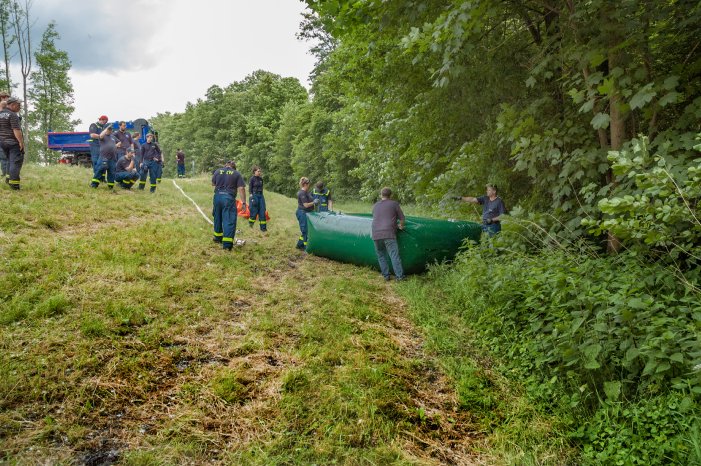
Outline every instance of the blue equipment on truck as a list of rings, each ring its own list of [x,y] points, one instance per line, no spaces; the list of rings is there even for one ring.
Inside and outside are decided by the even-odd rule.
[[[89,132],[50,132],[47,133],[48,148],[61,153],[58,163],[91,166],[90,145],[89,141],[91,138]],[[156,142],[158,139],[158,135],[145,119],[139,119],[126,122],[126,127],[129,132],[137,131],[140,135],[138,141],[141,145],[146,142],[146,135],[153,132]],[[119,127],[119,122],[110,123],[116,131]]]

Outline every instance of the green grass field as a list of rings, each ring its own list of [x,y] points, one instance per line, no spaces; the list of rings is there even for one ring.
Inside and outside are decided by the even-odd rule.
[[[429,319],[439,307],[425,303],[410,309],[403,296],[412,296],[423,277],[415,277],[402,284],[384,282],[378,272],[307,255],[293,249],[299,232],[294,213],[297,201],[267,192],[270,231],[265,234],[238,219],[244,246],[227,253],[211,241],[211,227],[168,178],[155,193],[88,188],[90,173],[84,168],[26,166],[20,193],[1,187],[0,214],[0,462],[10,464],[414,464],[497,464],[511,461],[508,455],[492,452],[485,422],[490,422],[489,412],[477,413],[463,407],[456,394],[456,381],[425,345],[423,330],[411,321],[417,317],[429,331],[443,324]],[[176,180],[207,214],[211,209],[211,187],[208,178]],[[514,396],[509,390],[496,388],[484,397]],[[336,210],[355,211],[371,206],[338,204]]]

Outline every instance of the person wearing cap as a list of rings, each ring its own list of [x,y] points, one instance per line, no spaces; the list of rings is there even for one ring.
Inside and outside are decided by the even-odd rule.
[[[116,166],[116,170],[115,181],[124,189],[130,189],[140,177],[135,168],[134,155],[134,149],[128,149],[125,156],[117,161]]]
[[[312,192],[312,197],[319,200],[319,202],[315,208],[317,212],[327,212],[333,209],[333,201],[331,197],[330,189],[325,187],[324,181],[318,181],[315,186]]]
[[[146,141],[140,148],[140,156],[141,160],[139,189],[144,191],[146,182],[147,173],[150,179],[150,192],[152,193],[156,192],[158,172],[158,161],[161,160],[161,150],[158,144],[154,142],[154,138],[153,134],[147,134]]]
[[[114,187],[114,180],[116,169],[116,156],[117,142],[113,135],[113,130],[112,125],[106,125],[99,135],[100,149],[100,156],[97,163],[90,186],[93,188],[97,188],[102,180],[106,179],[107,183],[108,189],[112,190]]]
[[[184,178],[185,176],[185,155],[182,149],[177,149],[176,157],[177,161],[177,174],[178,178]]]
[[[261,231],[267,231],[266,209],[266,205],[263,193],[263,185],[262,172],[261,168],[257,166],[253,166],[253,175],[249,181],[249,192],[250,196],[249,205],[249,225],[252,229],[257,217],[259,221],[259,226]]]
[[[24,142],[20,119],[18,113],[21,107],[21,101],[14,97],[9,97],[5,108],[0,111],[0,144],[2,155],[2,163],[6,181],[13,190],[20,190],[20,173],[24,159]]]
[[[300,229],[300,235],[295,248],[306,251],[308,237],[308,227],[306,214],[313,211],[315,206],[318,202],[314,200],[309,192],[310,180],[306,177],[301,177],[299,183],[300,190],[297,192],[298,207],[296,211],[296,215]]]
[[[376,254],[382,275],[386,281],[390,281],[390,274],[389,265],[387,259],[389,257],[397,282],[405,279],[397,239],[397,229],[404,230],[405,222],[405,217],[401,208],[398,202],[391,199],[392,193],[391,188],[385,187],[380,192],[381,200],[376,203],[373,207],[372,213],[371,236],[374,243]]]
[[[245,183],[242,176],[236,169],[234,161],[227,161],[224,167],[214,170],[212,178],[212,186],[214,187],[213,206],[213,220],[214,234],[213,241],[217,243],[221,243],[224,250],[231,250],[233,247],[237,221],[236,194],[238,192],[244,211],[246,206],[246,200]]]
[[[491,237],[495,235],[501,231],[501,216],[506,214],[507,212],[504,202],[498,195],[498,190],[496,185],[492,184],[486,184],[486,195],[477,197],[463,196],[456,197],[456,200],[461,200],[470,203],[482,205],[482,230]]]
[[[90,137],[89,141],[90,145],[91,161],[92,161],[93,171],[95,171],[99,160],[100,152],[100,135],[104,130],[107,125],[108,117],[104,115],[101,115],[96,123],[92,123],[89,128]]]
[[[123,158],[128,150],[133,148],[133,141],[131,133],[126,131],[126,121],[120,121],[118,130],[112,134],[117,141],[117,160]]]

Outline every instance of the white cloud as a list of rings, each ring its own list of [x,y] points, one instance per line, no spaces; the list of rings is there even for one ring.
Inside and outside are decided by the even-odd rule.
[[[37,24],[54,19],[62,38],[59,47],[67,51],[74,65],[71,74],[75,92],[75,117],[82,119],[81,131],[102,114],[107,114],[110,120],[148,118],[160,112],[182,112],[187,104],[203,97],[208,87],[214,84],[224,86],[234,81],[239,81],[257,69],[298,78],[305,86],[316,59],[308,53],[309,45],[296,39],[304,3],[292,0],[203,0],[199,2],[188,0],[133,0],[120,3],[112,2],[42,0],[41,18]],[[85,11],[93,21],[81,25],[77,17],[86,18]],[[40,37],[41,31],[36,31],[35,36]]]

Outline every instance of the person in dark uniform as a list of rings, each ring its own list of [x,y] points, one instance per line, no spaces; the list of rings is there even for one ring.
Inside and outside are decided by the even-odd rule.
[[[249,184],[250,199],[249,206],[250,211],[249,220],[249,225],[252,229],[258,216],[260,231],[267,231],[266,209],[266,205],[263,193],[263,186],[262,171],[260,167],[254,165],[253,170],[253,175],[250,179]]]
[[[114,189],[114,179],[116,168],[116,158],[117,142],[113,135],[113,129],[111,125],[107,125],[99,135],[100,147],[100,156],[91,183],[91,188],[97,188],[105,176],[105,172],[108,188]]]
[[[233,161],[227,161],[225,166],[214,171],[212,178],[212,185],[214,186],[213,209],[214,242],[221,243],[224,250],[231,250],[233,246],[237,219],[236,198],[237,190],[244,209],[246,206],[246,200],[245,183],[242,176],[237,170]]]
[[[130,189],[136,182],[139,178],[139,175],[135,167],[134,156],[134,149],[128,149],[125,156],[117,161],[116,168],[115,181],[124,189]]]
[[[314,209],[318,212],[327,212],[333,210],[333,201],[331,197],[330,189],[326,188],[323,181],[320,181],[316,183],[315,187],[312,192],[312,197],[319,200],[319,202]]]
[[[117,141],[117,160],[123,158],[128,150],[133,148],[133,141],[131,133],[126,131],[126,121],[119,121],[119,128],[113,135]]]
[[[140,148],[140,156],[141,160],[139,190],[144,190],[146,182],[147,173],[150,179],[150,192],[152,193],[156,192],[158,172],[158,163],[161,159],[161,150],[157,143],[155,143],[153,134],[147,134],[146,141]]]
[[[98,122],[91,124],[89,128],[90,137],[89,141],[90,145],[90,150],[92,166],[94,172],[96,169],[100,154],[100,135],[105,128],[108,121],[108,117],[104,115],[99,117]]]
[[[308,178],[302,177],[299,182],[300,189],[297,194],[298,208],[296,211],[296,215],[299,225],[301,234],[298,240],[296,247],[297,249],[306,250],[307,242],[307,232],[308,234],[306,213],[314,211],[314,206],[319,202],[314,200],[309,192],[310,182]]]
[[[477,197],[461,196],[455,198],[470,203],[482,205],[483,212],[482,215],[482,230],[491,237],[495,235],[501,231],[501,216],[507,213],[503,200],[498,195],[498,190],[496,185],[492,184],[486,184],[486,195]]]
[[[14,97],[9,97],[6,102],[6,107],[0,111],[0,145],[3,156],[3,163],[6,159],[5,180],[13,190],[20,190],[20,173],[24,159],[24,142],[20,118],[18,114],[21,107],[21,101]]]
[[[184,178],[185,176],[185,155],[182,149],[178,149],[176,154],[177,162],[177,174],[178,178]]]

